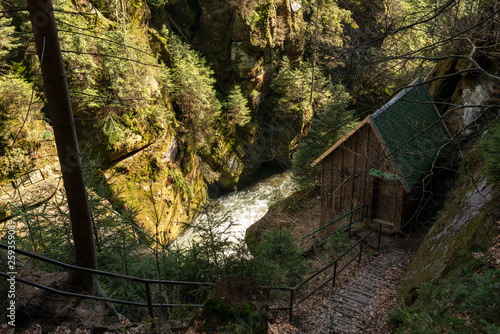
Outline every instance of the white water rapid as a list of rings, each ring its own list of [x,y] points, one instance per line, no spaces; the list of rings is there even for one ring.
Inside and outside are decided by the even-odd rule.
[[[214,201],[208,215],[212,221],[224,221],[223,225],[218,227],[219,232],[226,230],[233,242],[244,238],[246,229],[265,215],[271,205],[295,192],[298,188],[292,177],[291,172],[283,172],[285,173],[275,175],[259,182],[252,186],[240,191],[236,191],[220,197]],[[186,247],[190,240],[197,238],[196,234],[192,231],[188,230],[175,241],[173,245],[182,248]],[[207,215],[201,213],[195,220],[194,225],[202,225],[207,224]]]

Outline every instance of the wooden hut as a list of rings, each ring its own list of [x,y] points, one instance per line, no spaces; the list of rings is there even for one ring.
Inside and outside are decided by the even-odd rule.
[[[368,219],[377,223],[382,223],[385,229],[394,231],[410,220],[415,211],[422,193],[423,181],[431,169],[442,148],[450,139],[450,135],[421,79],[417,79],[376,112],[363,120],[357,126],[314,161],[312,166],[322,163],[321,225],[324,225],[362,205],[368,205]],[[357,219],[362,213],[361,209],[354,214]],[[338,228],[343,222],[339,222],[330,228]]]

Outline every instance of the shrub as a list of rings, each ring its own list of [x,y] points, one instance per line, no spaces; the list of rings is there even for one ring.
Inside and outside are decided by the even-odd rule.
[[[325,247],[330,253],[329,255],[334,259],[350,248],[352,246],[351,245],[348,232],[341,232],[335,234],[331,237],[327,239],[325,243]]]
[[[182,112],[182,120],[188,126],[191,144],[199,150],[206,153],[210,151],[210,148],[214,141],[216,134],[214,130],[214,125],[221,112],[221,105],[216,95],[214,72],[206,63],[205,59],[197,52],[189,48],[189,46],[181,41],[177,38],[172,36],[169,40],[168,46],[171,50],[173,58],[172,83],[173,93],[176,104]]]
[[[240,86],[236,85],[231,91],[227,98],[227,100],[223,106],[226,111],[228,123],[234,126],[237,125],[242,127],[249,123],[251,119],[250,110],[247,105],[248,101],[246,99],[242,94]]]
[[[102,124],[102,130],[107,139],[107,145],[108,149],[112,149],[119,145],[121,141],[125,138],[125,127],[118,121],[114,118],[119,118],[113,115],[109,115],[103,119]]]
[[[2,172],[2,176],[7,176],[15,171],[20,172],[25,171],[30,161],[29,154],[34,148],[40,144],[43,131],[47,129],[40,124],[42,103],[36,95],[32,95],[32,84],[27,82],[23,79],[16,75],[6,75],[0,78],[0,124],[2,124],[0,131],[0,169]]]
[[[450,333],[498,333],[500,322],[498,316],[500,309],[498,302],[500,298],[500,284],[498,278],[500,274],[500,270],[485,268],[480,272],[467,272],[461,275],[455,275],[444,281],[428,284],[421,287],[418,298],[413,304],[406,307],[397,307],[389,312],[387,323],[394,333],[416,332],[421,333],[440,333],[445,330]]]
[[[3,37],[0,41],[0,66],[4,66],[3,61],[10,51],[18,46],[17,42],[17,38],[15,36],[15,28],[12,24],[12,19],[4,17],[0,17],[0,35]],[[3,6],[0,5],[0,10],[3,10]]]
[[[459,310],[475,315],[480,315],[481,322],[485,324],[492,324],[498,326],[500,325],[500,319],[498,316],[500,313],[500,269],[493,270],[487,269],[481,274],[469,274],[460,280],[460,282],[453,290],[453,298]]]
[[[203,325],[203,330],[216,330],[221,333],[237,333],[254,334],[267,333],[267,313],[247,303],[242,303],[238,305],[232,306],[228,300],[212,298],[205,302],[202,313],[202,317],[208,321]]]
[[[308,271],[307,261],[303,256],[302,252],[296,244],[291,232],[285,229],[278,230],[274,229],[265,232],[259,241],[252,250],[253,258],[253,266],[257,278],[265,285],[272,285],[287,284],[292,286],[301,282],[304,274]]]

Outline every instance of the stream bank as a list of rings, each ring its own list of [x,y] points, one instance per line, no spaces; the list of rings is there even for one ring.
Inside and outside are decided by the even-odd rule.
[[[230,240],[235,242],[244,239],[245,235],[247,229],[262,218],[274,204],[288,197],[299,189],[290,171],[285,172],[268,177],[243,190],[235,191],[221,196],[211,201],[204,212],[201,212],[196,218],[192,224],[194,226],[203,226],[207,224],[207,220],[222,222],[218,227],[218,233],[223,231],[230,235]],[[187,247],[189,243],[197,238],[196,234],[188,228],[182,235],[177,238],[173,245],[182,248]]]

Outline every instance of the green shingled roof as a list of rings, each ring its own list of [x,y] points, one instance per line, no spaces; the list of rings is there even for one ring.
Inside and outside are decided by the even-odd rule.
[[[442,146],[449,141],[450,136],[428,92],[419,78],[408,87],[402,91],[374,114],[370,116],[373,124],[384,142],[391,156],[394,160],[405,183],[405,187],[409,190],[430,170]]]

